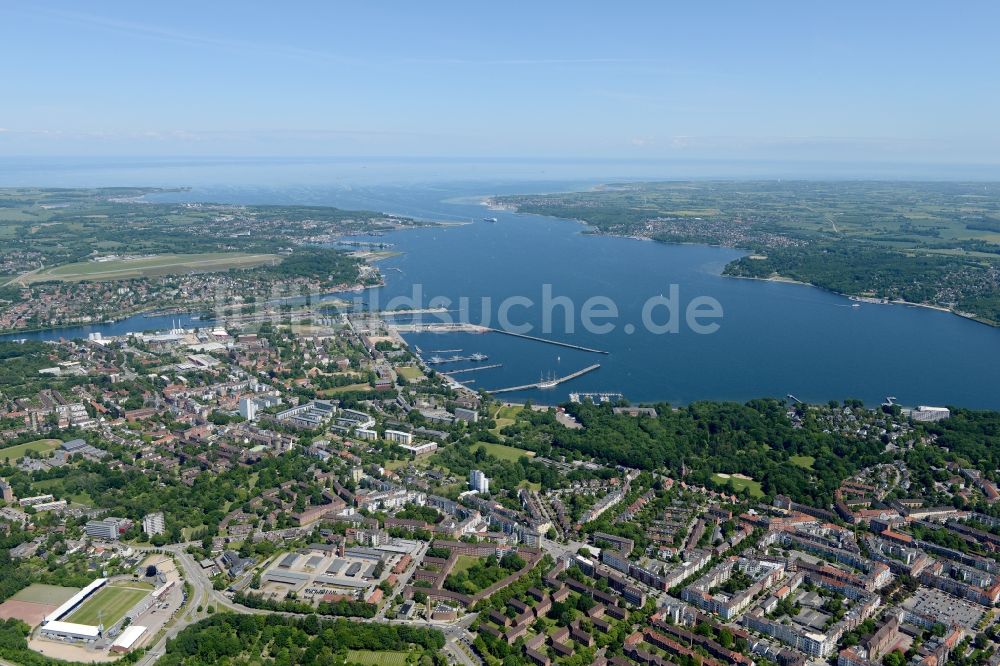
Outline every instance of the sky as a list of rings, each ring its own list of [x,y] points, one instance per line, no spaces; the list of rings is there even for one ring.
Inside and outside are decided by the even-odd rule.
[[[1000,163],[1000,2],[747,2],[743,1],[567,2],[229,2],[0,2],[0,156],[84,155],[89,156],[433,156],[850,161],[992,164]]]

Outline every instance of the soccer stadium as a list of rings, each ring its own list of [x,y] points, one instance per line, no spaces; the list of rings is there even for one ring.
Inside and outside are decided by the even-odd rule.
[[[109,629],[114,627],[128,614],[146,601],[146,605],[153,602],[162,590],[153,591],[138,583],[120,584],[109,585],[107,578],[99,578],[78,592],[43,619],[40,634],[49,639],[91,642],[95,641]],[[141,612],[144,608],[139,608],[137,612]]]

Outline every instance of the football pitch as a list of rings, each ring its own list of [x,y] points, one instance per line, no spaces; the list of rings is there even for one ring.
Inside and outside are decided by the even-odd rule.
[[[347,662],[352,663],[363,664],[367,666],[406,666],[408,653],[400,651],[349,650],[347,656]]]
[[[103,623],[108,628],[119,621],[129,610],[150,593],[150,590],[137,587],[107,586],[96,592],[78,608],[67,617],[64,621],[93,626]]]

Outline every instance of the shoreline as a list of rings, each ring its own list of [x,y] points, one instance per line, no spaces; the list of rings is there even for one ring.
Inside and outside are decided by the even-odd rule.
[[[207,311],[200,306],[155,305],[124,314],[117,313],[99,321],[70,323],[51,326],[18,329],[0,330],[0,342],[11,339],[18,340],[18,336],[54,332],[66,329],[107,326],[136,317],[147,317],[181,315],[191,316],[203,314]],[[331,295],[349,293],[357,293],[385,286],[385,275],[378,270],[379,279],[377,283],[371,284],[356,283],[342,288],[323,292],[319,295]],[[370,265],[402,255],[403,251],[392,251],[374,256],[359,257],[365,264]],[[217,317],[212,317],[198,319],[205,322],[217,321]],[[278,301],[266,301],[265,304],[282,301],[286,299],[278,299]],[[286,298],[299,298],[295,296]]]
[[[722,272],[720,276],[728,278],[788,284],[813,287],[824,291],[851,298],[847,295],[820,287],[814,284],[782,276],[762,277],[735,275]]]
[[[993,328],[1000,328],[1000,324],[994,324],[971,313],[962,312],[942,306],[926,303],[918,303],[901,300],[891,300],[844,293],[826,288],[818,285],[781,276],[762,277],[734,275],[723,272],[719,275],[727,278],[759,281],[812,287],[839,296],[846,298],[856,303],[864,303],[874,305],[896,305],[928,309],[937,312],[950,314],[977,323]]]
[[[55,332],[68,329],[108,326],[137,317],[153,317],[178,315],[183,316],[190,316],[204,314],[205,310],[198,307],[180,308],[174,309],[168,305],[166,313],[160,306],[154,306],[136,311],[128,314],[116,315],[106,319],[85,323],[80,322],[31,328],[0,330],[0,342],[21,339],[17,336],[24,335],[31,336],[36,334]],[[320,296],[352,293],[360,293],[372,289],[380,288],[385,286],[385,279],[383,275],[377,284],[357,284],[334,290],[322,292]],[[195,321],[202,322],[218,322],[218,317],[213,316],[207,318],[203,317]],[[266,301],[264,305],[276,303],[289,299],[301,298],[299,295],[273,301]],[[141,332],[149,329],[140,329],[129,333]]]
[[[923,308],[954,315],[967,320],[993,328],[1000,328],[1000,322],[994,322],[982,318],[974,313],[962,312],[954,309],[927,303],[917,303],[901,300],[874,299],[870,301],[864,301],[867,297],[840,292],[807,282],[781,276],[764,277],[734,275],[726,273],[724,268],[720,275],[724,277],[778,283],[792,284],[812,287],[859,302],[868,302],[872,304],[901,305]],[[642,236],[601,232],[597,231],[594,235],[622,238],[644,241],[652,241],[672,245],[701,245],[707,247],[720,247],[750,253],[746,248],[703,242],[699,243],[689,242],[674,242]],[[578,223],[591,228],[596,228],[584,220],[573,218],[556,218]],[[496,210],[506,210],[517,214],[521,214],[516,206],[496,206]],[[482,202],[488,208],[494,209],[490,204],[488,199]]]
[[[799,285],[812,287],[859,302],[869,302],[873,304],[902,305],[923,308],[954,315],[970,321],[994,328],[1000,328],[1000,323],[995,323],[984,319],[972,313],[963,312],[942,306],[926,303],[917,303],[901,300],[881,300],[863,301],[867,297],[840,292],[807,282],[782,276],[762,277],[734,275],[726,273],[724,269],[719,275],[730,278]],[[673,242],[655,239],[650,237],[631,235],[598,232],[594,235],[623,238],[633,240],[658,242],[671,245],[701,245],[707,247],[721,247],[741,251],[750,251],[743,248],[709,243]],[[578,219],[558,218],[576,222],[588,227],[593,228],[590,224],[583,220]],[[510,212],[519,213],[515,206]]]

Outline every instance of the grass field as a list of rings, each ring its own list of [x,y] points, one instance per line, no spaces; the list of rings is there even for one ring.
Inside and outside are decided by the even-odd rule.
[[[384,463],[384,468],[394,471],[412,465],[417,468],[422,469],[433,467],[431,460],[433,456],[426,455],[424,456],[420,456],[412,460],[408,459],[398,460],[391,460]]]
[[[500,444],[480,442],[472,447],[473,451],[483,448],[491,455],[499,459],[512,462],[516,462],[521,456],[535,457],[535,452]]]
[[[524,405],[504,405],[499,408],[495,414],[495,418],[509,419],[512,420],[524,409]]]
[[[80,491],[73,493],[67,493],[64,488],[65,479],[59,478],[54,478],[31,482],[31,494],[36,495],[51,493],[62,499],[66,499],[68,502],[89,506],[93,506],[93,500],[86,492]],[[0,455],[0,461],[4,457]]]
[[[35,583],[21,590],[11,597],[13,600],[44,604],[50,604],[57,607],[69,599],[75,594],[79,592],[79,588],[67,587]]]
[[[454,575],[465,572],[480,561],[479,557],[464,555],[460,555],[457,560],[450,574],[450,575]]]
[[[349,650],[347,654],[347,662],[362,664],[366,666],[406,666],[408,653],[399,651],[380,651],[358,650]]]
[[[65,621],[93,626],[102,623],[108,628],[120,620],[125,614],[129,610],[150,593],[149,589],[136,586],[113,586],[109,585],[97,591],[81,606],[67,617]]]
[[[409,381],[419,380],[424,377],[424,376],[420,369],[414,366],[400,366],[395,369],[400,376]]]
[[[804,455],[800,456],[791,456],[789,460],[793,464],[797,466],[801,467],[805,469],[812,469],[815,459],[813,456]]]
[[[325,397],[347,392],[360,391],[368,391],[372,390],[371,384],[364,382],[363,383],[359,383],[326,389],[317,392],[321,397]]]
[[[499,436],[501,429],[515,422],[517,414],[525,408],[520,405],[504,405],[497,410],[494,415],[495,427],[490,430]]]
[[[748,478],[743,478],[733,475],[717,473],[712,476],[712,480],[721,485],[727,485],[736,492],[746,488],[752,497],[763,497],[764,495],[759,482]]]
[[[147,257],[100,262],[90,261],[63,265],[24,275],[16,280],[23,285],[34,282],[55,280],[69,282],[86,280],[103,281],[186,273],[219,271],[234,268],[247,268],[280,261],[280,256],[269,254],[226,253],[204,253],[200,254],[170,254]]]
[[[0,461],[7,459],[14,461],[24,456],[29,450],[41,453],[46,453],[56,449],[63,441],[56,439],[41,439],[35,441],[0,449]]]

